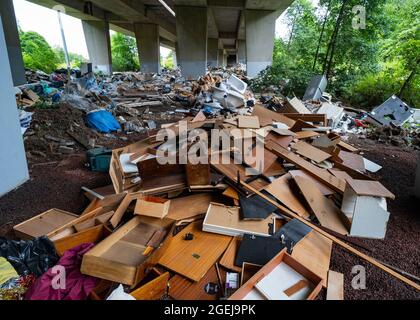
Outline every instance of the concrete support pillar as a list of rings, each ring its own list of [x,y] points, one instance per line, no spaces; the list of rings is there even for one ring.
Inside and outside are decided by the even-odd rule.
[[[418,155],[418,161],[417,166],[416,179],[414,193],[416,197],[420,199],[420,155]]]
[[[238,40],[237,43],[237,62],[242,64],[246,64],[247,61],[246,56],[246,41],[242,40]]]
[[[141,68],[141,71],[145,73],[160,73],[161,69],[160,62],[160,40],[159,27],[157,24],[143,23],[139,23],[134,25],[135,34],[137,42]]]
[[[176,65],[174,60],[174,66],[177,67],[179,66],[180,59],[179,52],[179,47],[178,43],[179,42],[175,43],[175,55],[174,59],[176,60]]]
[[[275,11],[253,10],[245,10],[246,36],[246,48],[247,70],[248,77],[254,77],[268,66],[272,65],[273,57],[275,30],[275,23],[278,15]]]
[[[207,65],[209,65],[211,67],[217,67],[218,65],[218,56],[219,44],[219,40],[214,38],[209,38],[207,44],[208,48],[207,49]]]
[[[224,52],[223,55],[223,65],[226,67],[228,64],[228,56],[227,52]]]
[[[17,187],[29,179],[28,168],[20,125],[18,111],[14,94],[13,81],[5,38],[2,21],[2,16],[0,16],[0,97],[1,105],[0,128],[0,155],[0,197]]]
[[[0,3],[0,15],[2,18],[2,26],[5,34],[4,34],[7,47],[8,59],[10,60],[10,64],[13,80],[14,86],[22,85],[26,83],[25,71],[20,42],[17,24],[13,4],[13,0],[2,0]]]
[[[219,49],[218,52],[218,67],[224,67],[224,51],[223,49]]]
[[[109,27],[109,23],[105,21],[82,21],[83,28],[87,46],[90,59],[93,66],[93,72],[102,72],[107,75],[112,74],[112,60],[110,38]]]
[[[207,42],[208,26],[207,19],[208,13],[207,8],[203,7],[175,6],[177,25],[177,36],[179,48],[179,58],[178,63],[180,64],[182,73],[187,79],[196,79],[206,73],[207,55]]]

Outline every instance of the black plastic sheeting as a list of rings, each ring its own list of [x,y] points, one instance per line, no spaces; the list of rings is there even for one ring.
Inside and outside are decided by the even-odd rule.
[[[43,274],[50,268],[56,265],[59,258],[56,252],[54,244],[46,237],[42,237],[29,241],[12,241],[4,238],[0,238],[0,255],[8,260],[16,270],[20,276],[33,274],[35,277],[39,277]]]

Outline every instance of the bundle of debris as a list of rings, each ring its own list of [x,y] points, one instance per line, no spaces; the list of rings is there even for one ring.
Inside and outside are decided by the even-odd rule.
[[[57,209],[52,209],[14,227],[16,236],[22,240],[19,245],[6,241],[4,245],[17,247],[9,254],[0,252],[9,264],[7,280],[30,274],[37,279],[17,298],[34,299],[155,300],[164,299],[187,300],[315,300],[323,288],[327,288],[327,299],[343,299],[343,275],[329,269],[333,242],[419,290],[418,285],[348,245],[356,237],[384,239],[390,214],[386,203],[395,196],[379,182],[370,177],[369,172],[376,172],[382,168],[366,158],[354,147],[346,142],[332,129],[335,121],[341,121],[336,109],[324,104],[314,114],[296,100],[287,101],[288,107],[275,112],[256,102],[243,81],[234,76],[225,77],[207,75],[190,86],[170,80],[171,92],[158,94],[167,84],[138,87],[136,83],[127,86],[124,76],[112,101],[127,114],[155,103],[183,104],[188,111],[182,120],[164,125],[164,130],[135,143],[112,151],[109,172],[113,185],[93,190],[83,188],[91,202],[80,216]],[[38,244],[44,246],[48,243],[48,254],[58,258],[45,259],[41,254],[32,260],[29,271],[21,272],[19,267],[25,263],[25,256],[20,254],[27,245],[38,250]],[[67,289],[55,290],[49,285],[56,265],[66,268]],[[8,281],[8,288],[16,288]]]

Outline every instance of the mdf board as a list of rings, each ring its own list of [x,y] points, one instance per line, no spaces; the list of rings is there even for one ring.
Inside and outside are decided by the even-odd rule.
[[[343,165],[344,165],[352,169],[357,171],[364,172],[366,171],[364,162],[364,158],[360,155],[355,153],[345,151],[340,151],[339,156],[339,158],[343,161]]]
[[[149,196],[145,196],[145,197],[137,199],[137,201],[134,213],[140,215],[147,216],[155,218],[163,219],[168,213],[170,204],[170,200],[156,197]]]
[[[167,218],[178,221],[180,220],[189,219],[197,216],[206,214],[209,206],[213,199],[212,193],[200,193],[189,196],[172,199],[170,204],[168,213]]]
[[[195,222],[186,227],[171,240],[169,246],[165,248],[164,254],[160,259],[158,264],[191,280],[196,281],[200,281],[210,268],[214,265],[224,252],[230,243],[231,237],[204,232],[202,230],[202,222]],[[193,234],[193,240],[189,241],[184,239],[186,233]]]
[[[143,286],[132,292],[129,294],[137,300],[144,300],[148,301],[153,300],[159,300],[166,293],[169,280],[170,276],[169,272],[166,272]]]
[[[313,138],[317,137],[321,135],[321,133],[312,131],[298,131],[300,132],[296,132],[296,138],[300,140],[309,139],[309,138]]]
[[[266,219],[261,221],[251,220],[241,220],[240,209],[237,207],[229,207],[222,204],[212,203],[209,207],[203,225],[203,231],[221,234],[231,236],[241,236],[245,234],[253,234],[268,237],[270,234],[270,226],[273,222],[273,218],[271,215]]]
[[[308,179],[312,182],[317,185],[317,187],[321,192],[324,196],[327,196],[335,194],[335,192],[324,184],[319,181],[312,176],[308,174],[304,171],[300,170],[290,170],[289,173],[294,179],[297,175],[298,176]],[[339,177],[335,175],[336,177],[341,178]]]
[[[302,203],[301,198],[300,200],[295,189],[294,191],[291,184],[293,180],[292,176],[288,173],[279,178],[278,178],[264,189],[291,210],[300,215],[301,217],[308,218],[310,217],[310,213],[308,211]]]
[[[223,255],[219,262],[219,264],[227,269],[231,270],[238,273],[241,273],[242,269],[239,267],[235,266],[235,259],[241,242],[241,238],[240,237],[236,237],[231,240],[231,241],[227,249]]]
[[[266,146],[266,148],[272,151],[280,157],[289,162],[293,164],[299,168],[303,170],[335,191],[343,194],[345,189],[346,183],[339,179],[334,176],[327,171],[318,167],[307,161],[297,155],[270,141]]]
[[[326,299],[329,300],[344,300],[344,275],[340,273],[330,270],[328,273],[328,280],[327,295]]]
[[[321,225],[325,227],[343,235],[347,235],[348,231],[347,227],[344,222],[346,218],[339,208],[338,209],[330,199],[326,198],[310,180],[300,177],[295,177],[295,180],[302,193],[311,209],[317,218]]]
[[[376,181],[358,180],[352,179],[348,179],[347,184],[354,190],[357,195],[362,196],[367,196],[382,197],[386,198],[395,199],[395,195],[393,194],[380,183],[381,182]]]
[[[61,227],[66,224],[75,220],[79,217],[72,213],[71,213],[57,209],[52,209],[32,218],[24,222],[13,227],[15,233],[18,238],[25,240],[27,240],[46,235]]]
[[[272,132],[270,132],[266,137],[266,141],[272,140],[279,145],[280,145],[285,148],[288,148],[290,144],[295,138],[294,136],[290,135],[280,135],[276,133]]]
[[[326,284],[327,276],[330,265],[330,262],[332,250],[332,246],[333,242],[317,232],[313,230],[303,239],[296,244],[293,249],[292,253],[292,257],[305,266],[314,273],[323,279],[322,283],[325,288]]]
[[[331,155],[303,141],[298,141],[298,142],[294,144],[293,143],[291,147],[299,154],[305,157],[318,163],[320,163],[332,157],[331,156]]]
[[[188,186],[192,186],[209,185],[211,182],[210,165],[208,164],[200,164],[194,165],[189,163],[185,165],[187,181]]]
[[[238,119],[238,127],[240,128],[259,129],[260,127],[260,122],[258,117],[256,116],[239,116]]]
[[[106,227],[102,225],[98,225],[83,231],[74,234],[64,238],[54,241],[54,244],[57,252],[61,257],[64,253],[64,252],[85,243],[98,243],[110,234],[112,233]]]
[[[296,260],[291,256],[287,254],[286,249],[284,249],[258,272],[237,291],[228,300],[314,300],[317,296],[322,288],[322,279]],[[305,281],[305,286],[301,286],[299,290],[292,290],[297,284]]]
[[[169,282],[170,285],[169,294],[173,299],[178,300],[191,300],[210,301],[219,300],[222,296],[222,291],[220,287],[225,284],[219,282],[226,277],[226,272],[220,268],[220,277],[223,279],[219,279],[215,265],[211,267],[202,279],[198,282],[194,282],[183,277],[179,275],[176,275],[171,278]],[[214,288],[216,284],[220,289],[216,292],[208,290],[210,286]]]
[[[80,271],[84,274],[128,285],[134,286],[142,280],[148,265],[147,261],[151,259],[156,251],[150,256],[143,255],[149,241],[157,230],[168,230],[172,224],[172,220],[163,219],[155,219],[141,216],[137,216],[120,228],[84,255]]]

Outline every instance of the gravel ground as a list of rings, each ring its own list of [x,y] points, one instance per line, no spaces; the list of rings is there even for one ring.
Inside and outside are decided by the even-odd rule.
[[[365,253],[414,275],[420,278],[420,218],[418,206],[419,201],[411,196],[414,184],[417,155],[415,151],[379,144],[371,140],[362,140],[352,138],[351,142],[364,151],[366,157],[385,167],[374,177],[379,180],[396,195],[396,200],[388,203],[391,215],[385,240],[357,240],[371,250]],[[80,189],[81,185],[91,188],[101,187],[110,184],[110,180],[107,174],[99,174],[90,172],[85,166],[85,157],[81,155],[73,155],[58,163],[31,166],[31,180],[19,188],[0,199],[0,236],[13,237],[12,227],[17,224],[29,218],[52,208],[56,208],[76,213],[81,213],[88,203]],[[331,269],[343,273],[345,277],[345,299],[351,300],[386,299],[420,299],[419,293],[378,269],[351,255],[341,248],[334,245],[331,262]],[[366,267],[366,290],[356,290],[352,288],[351,281],[354,276],[351,272],[355,265],[361,265]],[[325,297],[325,289],[320,298]]]

